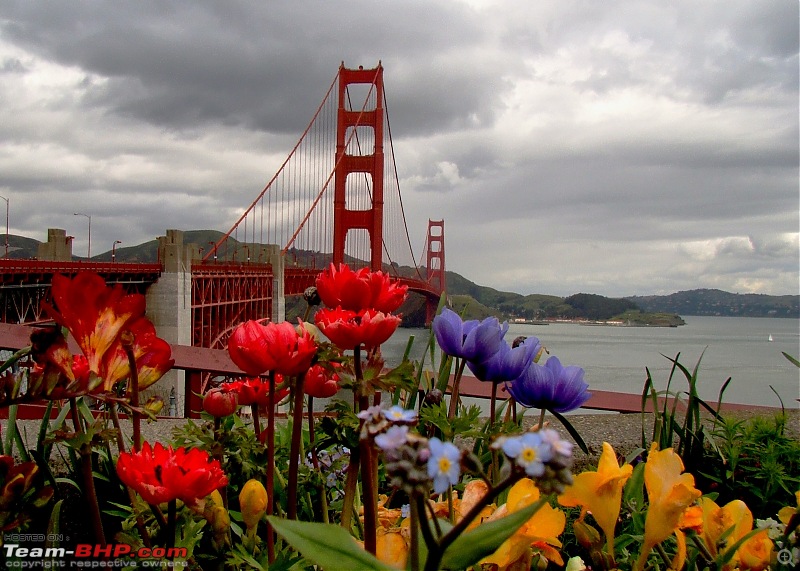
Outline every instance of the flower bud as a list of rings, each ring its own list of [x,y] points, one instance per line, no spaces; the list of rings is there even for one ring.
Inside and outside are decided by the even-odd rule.
[[[434,388],[426,393],[424,400],[424,406],[434,406],[439,405],[442,401],[444,396],[442,391],[436,388]]]
[[[321,300],[320,296],[316,287],[312,286],[305,289],[303,293],[303,297],[309,306],[315,306],[320,304]]]
[[[158,395],[154,395],[149,398],[145,404],[144,407],[147,412],[153,416],[155,416],[163,409],[164,403],[164,399]]]
[[[240,508],[242,517],[248,529],[255,528],[263,516],[266,512],[268,496],[265,488],[260,482],[254,479],[251,479],[246,482],[241,491],[239,496]]]
[[[213,540],[216,545],[223,545],[227,543],[228,533],[230,526],[230,517],[228,512],[224,507],[216,505],[208,511],[207,519],[209,522],[213,531]]]
[[[578,543],[587,550],[598,549],[602,548],[603,542],[599,532],[592,526],[582,521],[575,521],[573,525],[573,530]]]
[[[218,388],[214,388],[207,392],[203,400],[203,410],[216,418],[232,415],[236,411],[238,404],[238,398],[237,393],[228,391]]]

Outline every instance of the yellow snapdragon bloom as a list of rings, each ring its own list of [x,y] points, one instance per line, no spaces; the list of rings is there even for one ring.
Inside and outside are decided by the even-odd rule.
[[[629,464],[620,467],[613,448],[609,443],[603,442],[603,450],[596,471],[585,471],[574,477],[574,481],[558,499],[559,503],[566,507],[572,507],[581,506],[582,510],[579,518],[582,522],[587,512],[591,513],[606,536],[608,554],[613,557],[615,529],[619,516],[623,488],[632,474],[633,467]]]
[[[528,565],[523,568],[529,569],[532,556],[532,548],[551,561],[563,567],[564,563],[558,548],[563,544],[556,538],[563,533],[567,517],[563,512],[545,503],[541,508],[491,555],[482,560],[481,564],[494,564],[499,571],[514,569],[519,561]],[[492,521],[498,519],[527,507],[539,500],[540,492],[532,480],[525,478],[516,483],[509,491],[507,503],[496,510],[488,520]]]
[[[685,543],[683,533],[678,530],[685,511],[702,493],[694,487],[694,478],[691,474],[683,473],[684,466],[680,457],[671,447],[659,452],[657,444],[653,442],[644,470],[645,487],[647,491],[649,505],[645,523],[645,534],[641,554],[635,565],[634,570],[643,569],[649,553],[653,548],[675,532],[678,543],[678,556],[673,563],[672,568],[680,568],[684,565],[681,560],[685,555]]]
[[[740,500],[733,500],[721,508],[709,498],[703,498],[699,501],[703,511],[703,529],[700,535],[710,554],[715,557],[720,554],[724,553],[753,529],[753,518],[752,513],[745,503]],[[754,571],[759,571],[768,568],[774,545],[768,536],[768,531],[765,529],[750,538],[741,546],[725,566],[724,570],[741,569],[748,569]],[[733,527],[733,531],[721,540],[724,533]]]

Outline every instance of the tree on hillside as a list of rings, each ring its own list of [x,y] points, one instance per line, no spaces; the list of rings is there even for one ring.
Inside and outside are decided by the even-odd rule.
[[[623,299],[614,299],[594,294],[589,294],[579,293],[566,298],[564,302],[575,309],[575,314],[591,320],[607,320],[628,310],[638,310],[638,307],[633,302]]]

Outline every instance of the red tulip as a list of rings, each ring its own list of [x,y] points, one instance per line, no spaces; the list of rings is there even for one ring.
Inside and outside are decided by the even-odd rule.
[[[317,326],[333,343],[343,350],[350,350],[363,344],[368,348],[376,347],[388,340],[400,324],[400,317],[372,310],[367,310],[356,312],[340,308],[334,309],[322,309],[317,312],[315,319]]]
[[[407,296],[407,286],[399,284],[396,280],[392,280],[388,274],[379,271],[369,273],[366,277],[370,286],[371,298],[369,305],[365,308],[370,308],[383,313],[390,313],[397,310],[405,300]]]
[[[260,378],[249,378],[241,380],[235,381],[221,385],[223,387],[238,394],[238,401],[240,405],[250,405],[255,404],[261,407],[267,406],[269,402],[269,382]],[[279,402],[288,395],[289,389],[276,390],[275,403]],[[277,374],[275,380],[276,387],[283,382],[283,375]]]
[[[301,323],[298,331],[290,322],[262,324],[251,320],[239,325],[229,339],[228,348],[232,360],[241,370],[251,375],[260,375],[269,370],[288,376],[296,376],[306,371],[310,366],[317,349],[314,339]]]
[[[184,503],[191,505],[229,483],[221,468],[219,461],[212,459],[206,451],[196,448],[187,451],[184,447],[173,450],[172,446],[165,447],[159,442],[152,449],[149,443],[145,442],[140,452],[120,453],[117,465],[117,472],[121,481],[127,486],[139,493],[145,501],[151,504],[159,504],[180,498]]]
[[[306,374],[303,387],[306,394],[312,397],[319,398],[327,398],[336,394],[339,389],[339,376],[333,371],[324,367],[319,364],[314,364]]]
[[[339,264],[338,269],[332,262],[327,269],[318,275],[316,282],[317,292],[325,305],[329,307],[335,307],[340,306],[347,310],[357,311],[367,307],[363,304],[371,302],[371,289],[369,284],[362,276],[366,268],[355,272],[345,264]]]
[[[230,391],[224,388],[218,387],[208,391],[203,398],[203,407],[204,411],[217,418],[228,416],[234,413],[238,406],[238,396],[236,392]]]
[[[389,313],[398,309],[407,296],[407,286],[400,285],[386,274],[380,271],[372,272],[367,268],[362,268],[354,272],[346,264],[340,264],[338,268],[331,263],[328,268],[317,277],[316,284],[318,294],[327,307],[331,308],[340,307],[347,310],[358,312],[366,309],[370,309],[385,313]]]

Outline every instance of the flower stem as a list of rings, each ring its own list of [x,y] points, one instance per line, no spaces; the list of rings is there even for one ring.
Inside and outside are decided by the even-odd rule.
[[[293,520],[297,519],[297,495],[301,440],[302,440],[303,402],[304,396],[303,387],[305,374],[301,374],[297,378],[294,389],[294,400],[292,429],[289,460],[288,491],[288,508],[287,513],[288,519]]]
[[[168,520],[166,544],[167,550],[175,546],[175,542],[177,511],[177,499],[171,499],[168,504]]]
[[[267,515],[273,515],[275,506],[274,500],[275,454],[275,372],[270,370],[269,377],[268,411],[267,436],[267,469],[266,480],[267,502]],[[269,564],[275,561],[274,531],[268,519],[267,524],[267,536],[266,538]]]
[[[542,407],[539,420],[538,427],[541,430],[544,426],[544,422],[546,410],[547,409],[543,408]]]
[[[253,424],[254,434],[257,440],[260,438],[261,432],[261,428],[259,411],[259,407],[258,403],[254,403],[250,405],[251,407],[251,413]]]
[[[341,526],[350,533],[352,525],[352,519],[356,494],[356,490],[358,481],[358,470],[360,462],[357,450],[352,450],[350,454],[350,461],[347,468],[344,493],[342,513]]]
[[[459,399],[459,395],[460,383],[466,363],[466,359],[460,359],[456,358],[456,373],[453,382],[453,387],[452,387],[450,403],[448,413],[448,419],[452,419],[455,416]]]
[[[223,435],[221,419],[220,417],[214,417],[214,441],[211,452],[211,456],[221,464],[219,465],[223,465],[224,457]],[[228,502],[227,493],[222,493],[221,495],[224,509],[228,509]]]
[[[126,490],[132,509],[135,515],[136,525],[144,544],[147,548],[152,546],[151,539],[145,525],[143,517],[136,507],[135,495],[132,489],[128,486],[124,486]],[[110,406],[110,414],[113,425],[117,433],[118,454],[124,454],[126,450],[116,405]]]
[[[322,475],[319,462],[318,453],[315,444],[315,426],[313,396],[308,395],[308,404],[309,444],[313,468],[320,476]],[[318,488],[321,514],[323,523],[329,523],[329,518],[326,485],[323,482]]]
[[[138,371],[135,356],[133,350],[134,337],[132,333],[126,331],[120,336],[121,343],[128,360],[130,373],[129,384],[131,395],[131,415],[133,438],[132,451],[139,452],[141,448],[141,420],[138,409],[139,405],[139,394]]]
[[[361,473],[363,490],[364,520],[364,545],[367,552],[376,555],[377,549],[377,466],[373,459],[372,441],[368,438],[361,438],[359,442]],[[356,386],[359,393],[359,410],[363,411],[369,408],[369,398],[363,386],[363,375],[361,363],[361,348],[358,344],[354,349],[354,370],[356,378]]]
[[[91,442],[82,443],[79,450],[80,454],[81,473],[84,486],[84,493],[88,504],[94,537],[98,544],[104,547],[106,543],[98,500],[94,483],[92,456],[92,446]],[[76,432],[80,434],[84,433],[83,426],[80,420],[76,397],[69,398],[73,421],[75,425]]]
[[[430,524],[426,512],[426,498],[421,494],[415,492],[412,498],[410,498],[410,507],[413,514],[416,507],[418,525],[427,548],[429,551],[437,548],[437,541],[430,528]],[[416,528],[412,519],[410,530],[415,530]],[[432,521],[436,522],[436,516],[432,513]],[[412,531],[412,537],[417,536]]]
[[[410,520],[410,528],[411,532],[410,536],[409,555],[408,554],[410,571],[419,571],[419,544],[418,535],[415,531],[417,528],[420,521],[420,511],[417,504],[416,498],[415,497],[410,500],[410,512],[409,516]],[[424,511],[422,515],[424,516]]]

